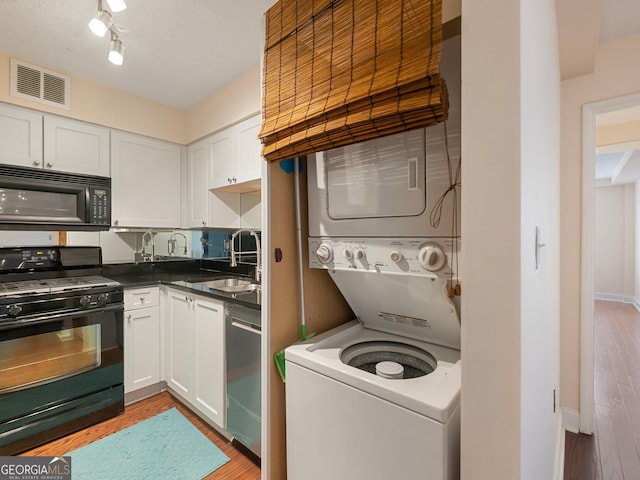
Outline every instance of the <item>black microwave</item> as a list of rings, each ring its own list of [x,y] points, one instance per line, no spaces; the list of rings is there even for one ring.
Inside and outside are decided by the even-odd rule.
[[[111,222],[111,179],[106,177],[87,175],[8,165],[0,165],[0,230],[45,230],[88,231],[109,230]]]

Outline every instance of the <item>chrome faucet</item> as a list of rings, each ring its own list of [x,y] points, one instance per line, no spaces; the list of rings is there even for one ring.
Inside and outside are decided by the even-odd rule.
[[[153,261],[155,256],[155,234],[151,231],[146,231],[142,237],[142,247],[141,256],[144,261]],[[146,254],[146,247],[148,246],[148,242],[147,237],[150,237],[152,250],[151,254]]]
[[[261,278],[261,253],[260,240],[258,234],[254,230],[248,229],[240,229],[233,233],[231,240],[231,256],[230,267],[236,267],[237,265],[236,256],[242,254],[247,254],[256,253],[256,262],[255,277],[257,282],[260,282]],[[235,240],[238,235],[243,232],[247,232],[254,237],[256,244],[256,252],[235,252]]]

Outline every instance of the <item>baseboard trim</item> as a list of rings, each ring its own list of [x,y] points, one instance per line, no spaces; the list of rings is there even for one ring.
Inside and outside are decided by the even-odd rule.
[[[566,435],[565,430],[563,427],[562,422],[559,422],[558,429],[556,444],[556,455],[553,476],[553,480],[564,480],[565,449],[565,439]]]
[[[163,381],[159,382],[159,383],[142,388],[125,394],[125,406],[127,406],[150,397],[155,395],[167,389],[167,384]]]
[[[594,295],[594,299],[599,300],[607,301],[624,302],[625,296],[620,294],[616,294],[599,292],[595,292]]]
[[[633,298],[633,301],[631,302],[635,307],[639,312],[640,310],[640,300],[636,298]]]
[[[562,416],[562,423],[564,430],[574,433],[579,433],[580,421],[580,416],[579,411],[567,408],[561,408]]]

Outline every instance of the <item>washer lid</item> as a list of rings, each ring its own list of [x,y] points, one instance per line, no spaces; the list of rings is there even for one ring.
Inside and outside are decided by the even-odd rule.
[[[359,320],[365,327],[441,345],[459,350],[461,343],[460,337],[461,331],[459,317],[454,305],[447,295],[446,280],[432,276],[361,271],[329,270],[330,274]]]

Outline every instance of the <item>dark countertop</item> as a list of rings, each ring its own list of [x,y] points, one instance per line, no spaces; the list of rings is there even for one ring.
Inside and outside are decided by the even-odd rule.
[[[255,309],[261,309],[261,291],[231,293],[212,289],[195,283],[222,277],[230,277],[253,278],[253,267],[249,265],[240,265],[235,268],[230,268],[228,262],[205,260],[185,260],[187,261],[155,262],[150,262],[134,264],[105,264],[102,268],[103,276],[119,282],[125,289],[156,285],[167,285],[184,291],[209,297],[227,302],[236,303]]]

